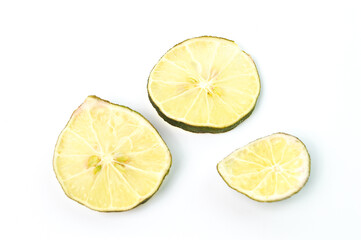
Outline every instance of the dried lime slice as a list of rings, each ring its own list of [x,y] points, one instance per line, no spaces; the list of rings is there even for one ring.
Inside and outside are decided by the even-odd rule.
[[[304,144],[296,137],[283,133],[278,133],[257,140],[251,143],[246,146],[235,151],[223,160],[217,164],[217,169],[221,176],[230,187],[246,195],[254,200],[268,202],[281,200],[289,197],[298,192],[304,186],[308,179],[310,172],[310,157]]]
[[[228,131],[235,127],[242,121],[250,115],[254,108],[260,91],[260,82],[258,73],[252,58],[238,47],[233,41],[222,38],[205,36],[187,40],[175,46],[164,55],[153,69],[148,79],[148,94],[151,102],[161,116],[169,123],[189,131],[198,132],[210,132],[215,133]]]
[[[85,101],[73,114],[70,120],[60,135],[56,145],[53,165],[57,177],[67,196],[92,209],[100,211],[122,211],[132,209],[152,196],[158,189],[171,165],[171,155],[165,143],[155,129],[146,119],[136,112],[126,107],[113,104],[93,96],[89,96]]]

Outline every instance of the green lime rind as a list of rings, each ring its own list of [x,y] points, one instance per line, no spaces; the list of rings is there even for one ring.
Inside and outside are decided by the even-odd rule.
[[[154,102],[151,97],[149,93],[148,92],[148,96],[150,101],[152,105],[156,110],[159,116],[165,120],[167,122],[172,125],[176,127],[178,127],[184,130],[196,133],[223,133],[231,130],[238,126],[238,125],[249,117],[252,113],[255,108],[256,104],[254,106],[248,114],[243,117],[233,124],[229,126],[223,128],[219,128],[204,126],[198,126],[187,124],[183,122],[175,120],[166,116]]]

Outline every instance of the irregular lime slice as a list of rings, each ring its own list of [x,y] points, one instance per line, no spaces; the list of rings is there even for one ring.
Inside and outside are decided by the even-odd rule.
[[[228,131],[235,127],[242,121],[250,115],[254,108],[260,91],[260,82],[258,73],[252,58],[238,47],[233,41],[222,38],[205,36],[187,40],[175,46],[164,55],[153,69],[148,79],[148,94],[151,102],[161,117],[171,124],[192,132],[209,132],[216,133]]]
[[[128,108],[110,103],[94,96],[89,96],[79,108],[74,112],[65,128],[61,133],[56,145],[53,165],[57,178],[67,196],[76,201],[92,209],[99,211],[122,211],[132,209],[152,196],[158,189],[171,165],[171,155],[165,143],[155,129],[146,119],[136,112]]]
[[[226,183],[232,188],[240,192],[257,201],[269,202],[282,200],[291,196],[299,191],[305,184],[309,178],[310,170],[310,157],[304,144],[296,137],[283,133],[278,133],[257,140],[251,143],[246,146],[235,151],[223,160],[217,164],[217,168],[219,173]]]

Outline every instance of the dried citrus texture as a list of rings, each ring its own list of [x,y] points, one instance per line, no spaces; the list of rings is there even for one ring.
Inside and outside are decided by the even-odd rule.
[[[260,139],[253,142],[242,148],[235,151],[223,160],[217,165],[218,171],[227,184],[234,189],[244,194],[257,201],[276,201],[284,199],[291,196],[302,188],[308,179],[310,170],[310,157],[304,144],[297,137],[282,133],[278,133]]]
[[[60,135],[56,146],[54,160],[54,169],[57,177],[66,194],[71,198],[92,209],[100,211],[121,211],[133,208],[150,197],[156,192],[168,171],[171,165],[171,155],[166,145],[151,124],[139,114],[128,108],[110,103],[90,95],[84,102],[73,114],[70,120]]]
[[[250,115],[255,106],[260,90],[259,76],[255,65],[250,56],[240,49],[236,43],[226,39],[215,37],[199,37],[184,41],[171,49],[164,55],[153,69],[148,80],[148,92],[150,100],[158,112],[165,120],[174,125],[193,132],[224,132],[233,128]]]

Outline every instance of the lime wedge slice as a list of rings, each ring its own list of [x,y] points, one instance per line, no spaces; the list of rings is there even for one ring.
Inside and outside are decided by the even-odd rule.
[[[217,133],[231,130],[250,115],[254,108],[260,91],[260,81],[256,67],[251,57],[239,48],[235,42],[222,38],[205,36],[187,40],[175,46],[164,55],[150,73],[148,84],[148,93],[150,101],[161,117],[171,124],[193,132],[206,132]]]
[[[304,144],[296,137],[283,133],[278,133],[257,140],[240,149],[236,150],[223,160],[217,164],[217,168],[219,173],[226,183],[232,188],[242,193],[255,200],[265,202],[279,201],[289,197],[298,192],[305,184],[309,178],[310,170],[310,157]]]
[[[171,165],[171,155],[165,143],[155,129],[146,119],[136,112],[128,108],[110,103],[94,96],[89,96],[79,108],[74,112],[65,128],[61,133],[56,145],[53,163],[56,176],[67,196],[76,201],[94,210],[101,211],[122,211],[132,209],[152,196],[157,190],[168,172]]]

